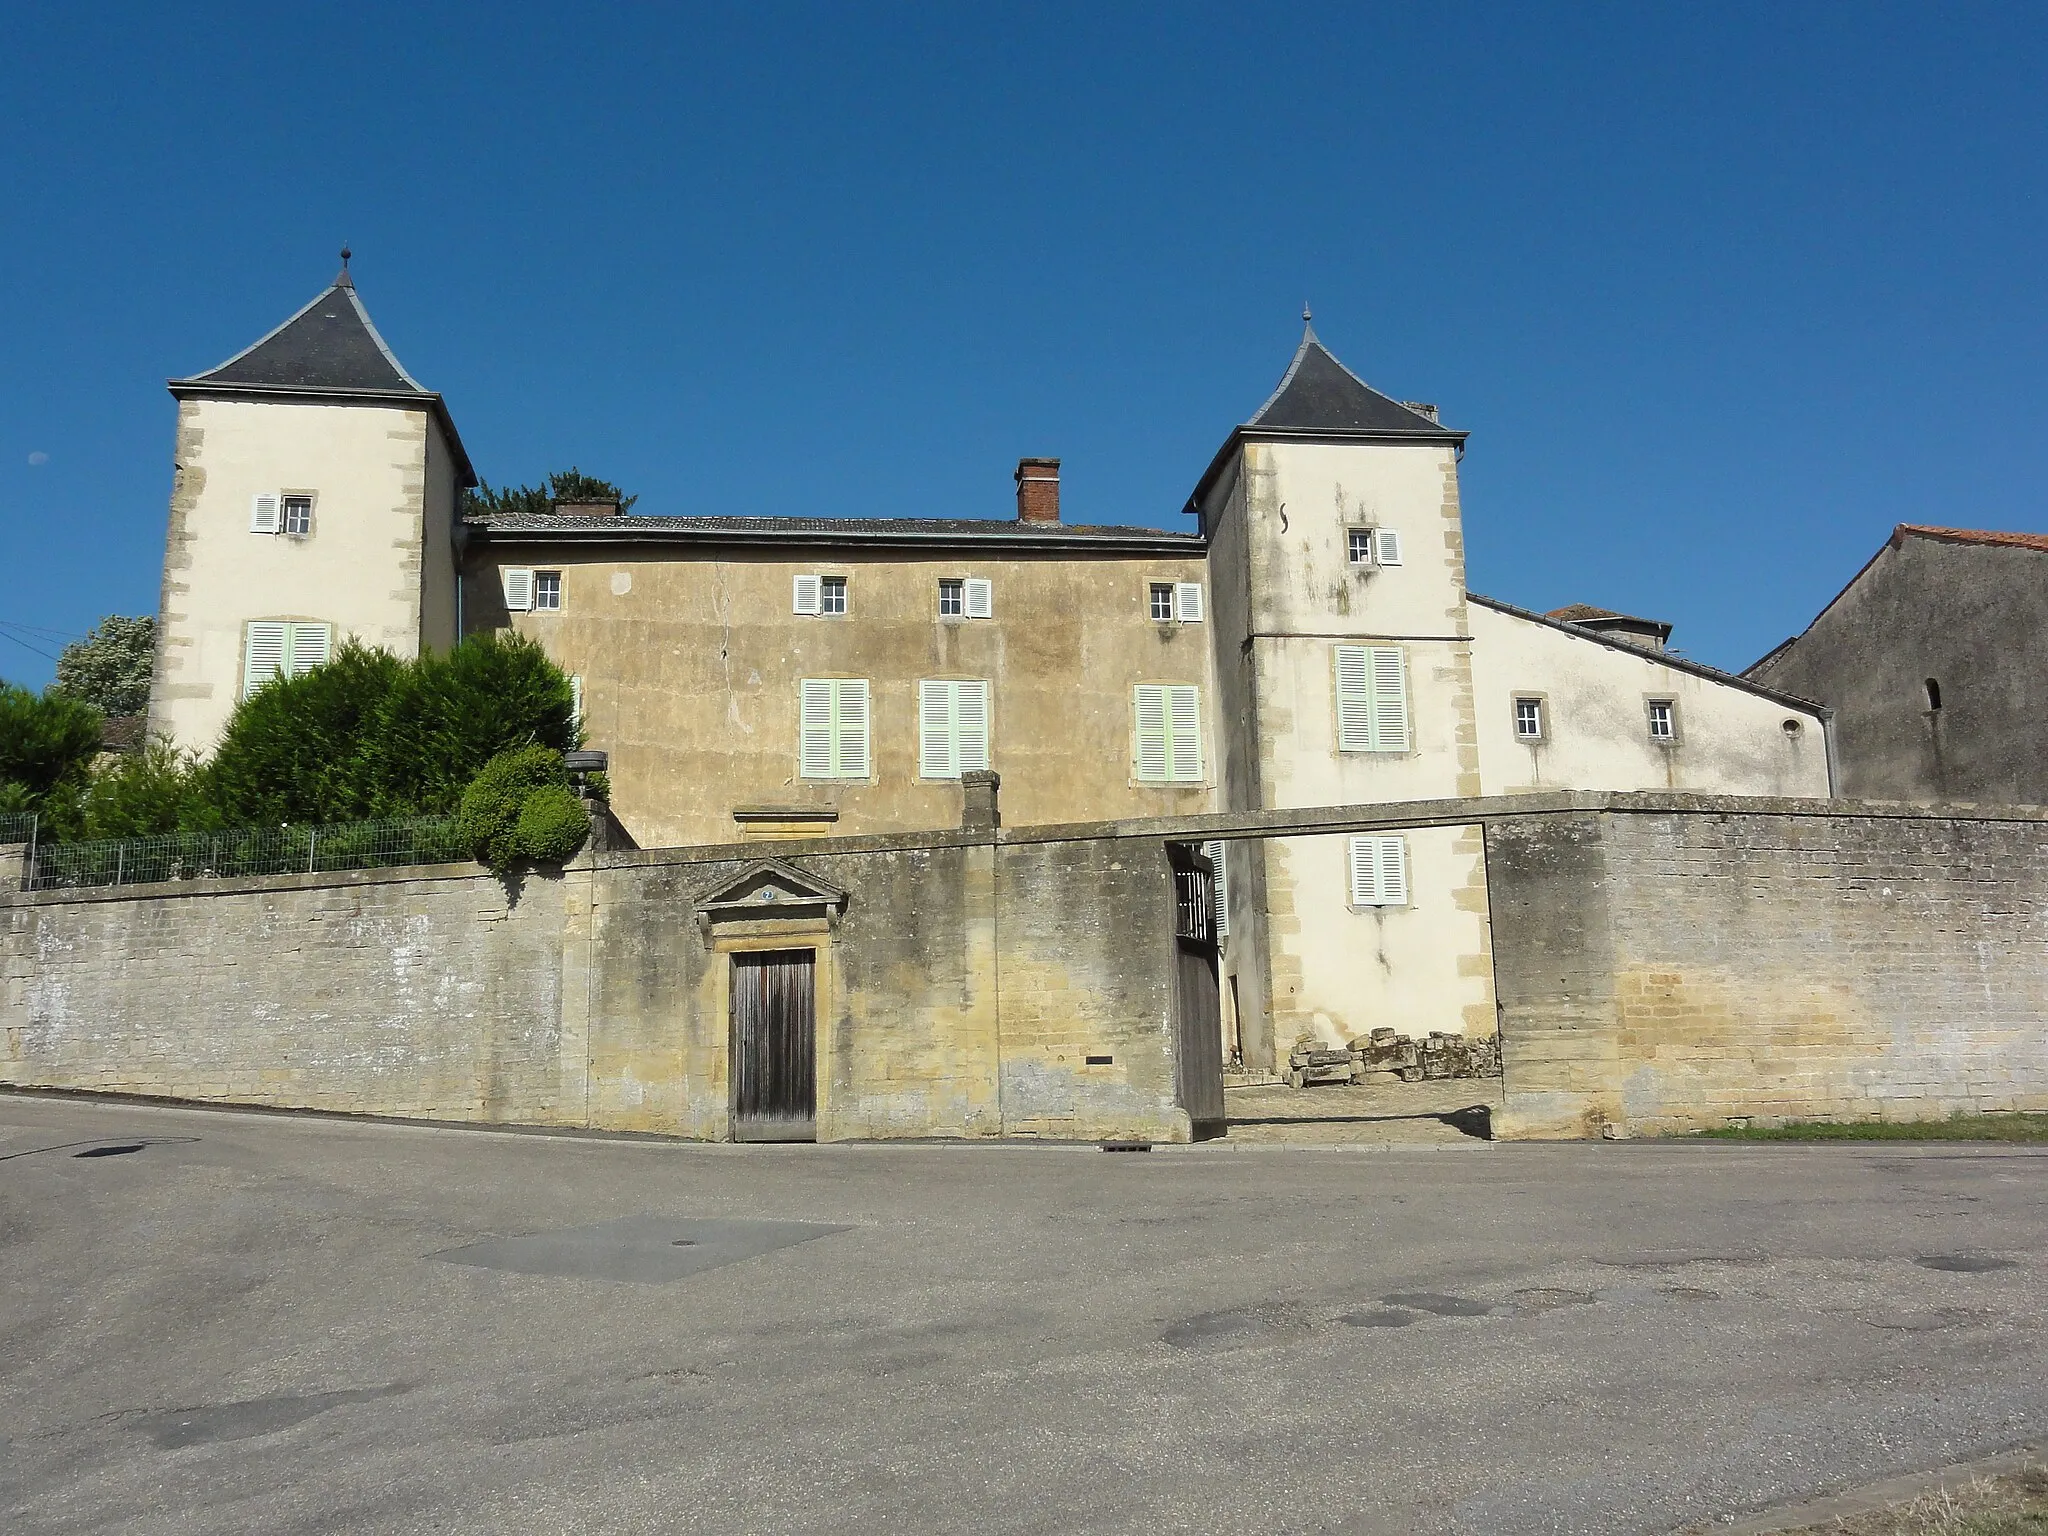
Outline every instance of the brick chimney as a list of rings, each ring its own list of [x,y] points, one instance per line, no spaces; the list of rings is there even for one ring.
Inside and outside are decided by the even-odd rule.
[[[1020,460],[1016,472],[1018,520],[1025,523],[1056,524],[1060,521],[1059,501],[1060,493],[1059,469],[1061,460],[1054,458],[1025,458]]]

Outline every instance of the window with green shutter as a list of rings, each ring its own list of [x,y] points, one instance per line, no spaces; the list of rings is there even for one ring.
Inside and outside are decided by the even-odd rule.
[[[277,676],[299,676],[330,660],[332,649],[332,625],[319,622],[249,621],[245,627],[243,697],[248,696]]]
[[[1350,904],[1355,907],[1406,907],[1409,903],[1408,877],[1405,838],[1398,836],[1356,836],[1349,840]]]
[[[802,679],[800,685],[800,777],[807,779],[865,779],[870,777],[871,712],[868,681],[848,679]]]
[[[924,680],[919,682],[920,777],[927,779],[958,779],[963,772],[985,770],[989,765],[989,683],[985,680]]]
[[[1334,646],[1338,750],[1342,752],[1404,753],[1411,749],[1404,652],[1397,647]]]
[[[1135,777],[1142,783],[1199,783],[1203,781],[1199,689],[1193,685],[1137,685],[1135,692]]]

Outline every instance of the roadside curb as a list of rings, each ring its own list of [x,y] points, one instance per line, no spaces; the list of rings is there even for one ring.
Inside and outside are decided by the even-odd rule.
[[[1780,1506],[1731,1521],[1694,1521],[1673,1531],[1670,1536],[1766,1536],[1884,1510],[1931,1493],[1956,1490],[1976,1480],[2020,1471],[2048,1460],[2048,1443],[2036,1440],[1989,1457],[1954,1464],[1921,1473],[1909,1474],[1865,1487],[1793,1505]]]

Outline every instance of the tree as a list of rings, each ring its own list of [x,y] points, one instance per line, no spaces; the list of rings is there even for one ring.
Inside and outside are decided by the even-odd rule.
[[[107,760],[92,776],[79,805],[82,835],[91,839],[132,838],[213,828],[221,822],[208,798],[209,770],[191,753],[178,751],[165,737],[144,742],[139,749]]]
[[[369,744],[383,727],[388,699],[409,665],[389,653],[348,642],[324,665],[297,676],[276,678],[245,699],[234,710],[210,768],[212,801],[229,825],[349,821],[373,814],[376,798]]]
[[[107,615],[86,638],[65,647],[57,660],[55,691],[92,706],[111,717],[140,715],[147,708],[154,662],[155,618]]]
[[[0,682],[0,785],[17,786],[6,798],[7,803],[40,814],[62,813],[68,821],[68,808],[85,789],[93,759],[99,750],[103,717],[97,707],[53,690],[39,697],[25,688]]]
[[[573,465],[569,470],[549,474],[541,487],[493,487],[482,481],[476,489],[464,491],[462,512],[465,517],[486,517],[551,514],[558,503],[616,501],[622,513],[637,501],[637,496],[627,496],[612,482],[586,475]]]

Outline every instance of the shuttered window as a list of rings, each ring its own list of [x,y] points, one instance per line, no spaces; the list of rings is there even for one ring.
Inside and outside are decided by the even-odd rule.
[[[277,534],[281,527],[281,497],[275,493],[259,493],[252,498],[250,532],[260,534]]]
[[[1229,932],[1228,887],[1226,855],[1227,844],[1219,839],[1202,844],[1202,850],[1211,863],[1214,876],[1213,902],[1215,932],[1220,937],[1227,937]]]
[[[957,779],[963,772],[985,770],[989,764],[990,684],[985,680],[924,680],[919,683],[920,777],[927,779]]]
[[[801,679],[800,687],[800,776],[807,779],[864,779],[870,776],[871,713],[868,681],[846,679]]]
[[[1181,623],[1201,623],[1204,618],[1204,590],[1200,583],[1178,583],[1175,588],[1175,615]]]
[[[1381,566],[1399,567],[1403,564],[1401,538],[1397,530],[1385,527],[1374,530],[1374,562]]]
[[[986,619],[992,617],[992,580],[980,578],[967,578],[964,585],[965,613],[969,619]]]
[[[526,568],[506,568],[501,570],[501,579],[506,607],[511,612],[529,612],[534,606],[534,571]]]
[[[332,649],[332,626],[324,623],[295,623],[283,621],[250,621],[245,627],[243,693],[245,697],[278,676],[298,676],[330,660]]]
[[[804,574],[793,577],[793,613],[801,615],[818,615],[821,610],[821,586],[819,577],[813,574]]]
[[[1173,783],[1202,783],[1200,689],[1185,685],[1139,685],[1135,690],[1136,731],[1135,736],[1136,778],[1142,782]]]
[[[1410,748],[1404,653],[1398,648],[1342,646],[1334,647],[1338,749],[1343,752],[1407,752]]]
[[[1357,907],[1404,907],[1410,904],[1405,839],[1399,836],[1360,836],[1349,839],[1350,904]]]

